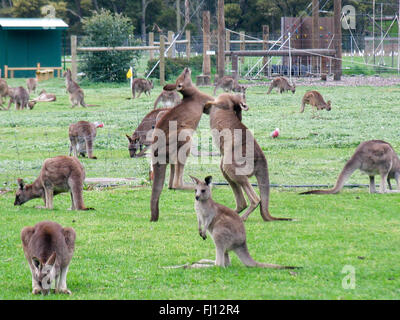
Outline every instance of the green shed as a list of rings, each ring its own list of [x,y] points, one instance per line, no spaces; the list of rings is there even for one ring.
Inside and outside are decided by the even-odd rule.
[[[52,69],[57,68],[61,68],[62,46],[63,32],[69,27],[63,20],[55,18],[0,18],[0,66],[1,72],[0,77],[9,77],[10,75],[16,77],[35,77],[35,70],[38,64],[42,67]],[[27,70],[13,70],[12,68],[27,68]],[[11,68],[6,74],[7,67]]]

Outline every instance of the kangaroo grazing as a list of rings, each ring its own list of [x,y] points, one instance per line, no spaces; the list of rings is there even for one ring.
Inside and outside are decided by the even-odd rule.
[[[267,93],[269,95],[272,90],[272,89],[276,88],[278,92],[282,94],[283,93],[286,91],[292,91],[293,95],[295,93],[296,87],[294,83],[292,84],[294,85],[290,85],[289,80],[284,77],[277,77],[275,78],[274,78],[270,85],[269,89]]]
[[[64,72],[63,76],[65,77],[66,89],[70,96],[71,108],[73,108],[78,105],[83,106],[81,107],[96,106],[94,105],[87,105],[84,101],[84,92],[80,87],[72,78],[72,74],[70,69],[68,69]]]
[[[58,156],[53,158],[47,158],[44,162],[38,178],[31,185],[25,185],[24,181],[20,178],[17,180],[19,187],[16,193],[14,205],[21,205],[32,199],[38,198],[42,198],[45,204],[45,209],[53,209],[53,196],[63,192],[70,192],[72,205],[70,210],[89,210],[94,208],[86,208],[83,199],[83,184],[85,177],[85,172],[81,163],[75,157],[62,156]]]
[[[334,188],[326,190],[313,190],[301,193],[302,194],[336,194],[342,189],[347,179],[352,175],[354,171],[358,169],[369,176],[370,181],[369,188],[370,193],[376,193],[375,180],[374,176],[379,174],[381,176],[380,193],[395,192],[400,192],[400,186],[399,182],[400,172],[400,160],[399,158],[390,144],[384,141],[378,140],[369,140],[361,143],[356,149],[352,157],[347,162],[340,174],[334,187]],[[388,183],[391,190],[390,179],[395,179],[397,184],[397,190],[394,191],[386,189],[386,180]]]
[[[10,108],[12,103],[15,103],[15,106],[16,110],[21,110],[25,108],[29,107],[29,109],[33,109],[35,103],[31,101],[29,101],[29,94],[25,88],[21,86],[14,88],[9,88],[8,90],[8,94],[10,98],[7,110]]]
[[[138,99],[143,91],[145,94],[150,96],[151,88],[152,90],[154,86],[152,81],[149,81],[143,78],[135,78],[132,82],[132,88],[131,86],[132,91],[133,99],[136,97],[136,93],[138,93],[137,99]]]
[[[4,98],[8,96],[8,90],[9,88],[7,82],[3,79],[0,78],[0,106],[4,105],[3,104],[3,98]]]
[[[213,135],[213,140],[219,148],[222,155],[220,167],[223,175],[230,185],[234,193],[236,201],[236,208],[235,210],[238,214],[248,207],[242,191],[244,191],[249,199],[250,205],[241,218],[245,221],[252,212],[260,205],[260,212],[264,221],[283,220],[293,220],[288,218],[278,218],[271,216],[268,209],[270,188],[267,160],[261,148],[249,130],[241,121],[241,114],[242,110],[247,111],[248,107],[241,95],[234,95],[225,93],[218,96],[216,100],[210,101],[206,104],[206,108],[210,108],[210,125]],[[257,194],[250,183],[248,178],[253,176],[254,174],[257,180],[260,192],[260,198]],[[249,166],[248,170],[244,173],[239,172],[245,166]],[[229,132],[229,137],[225,137],[226,132]],[[240,136],[236,135],[239,131]],[[253,148],[249,149],[251,144]]]
[[[177,90],[163,90],[160,95],[159,95],[155,101],[153,110],[154,109],[156,109],[159,103],[161,103],[163,108],[168,108],[173,107],[177,105],[181,102],[181,99],[179,95],[176,91]]]
[[[331,109],[331,101],[325,102],[321,94],[317,91],[307,91],[303,97],[301,106],[300,113],[304,113],[305,105],[308,104],[312,106],[313,113],[315,110],[320,110],[325,109],[328,111],[332,110]]]
[[[168,85],[171,87],[163,89],[175,89],[182,94],[183,98],[181,103],[167,111],[155,125],[155,130],[153,134],[152,155],[153,171],[154,181],[152,186],[151,205],[151,221],[157,221],[159,216],[159,200],[163,187],[167,165],[170,164],[170,173],[169,188],[174,189],[184,188],[183,179],[184,167],[190,150],[192,135],[198,125],[202,115],[205,111],[205,105],[207,101],[213,100],[213,97],[199,91],[193,84],[191,78],[191,70],[186,67],[177,79],[175,85]],[[165,134],[165,144],[160,146],[156,143],[160,137],[156,134],[159,130]],[[182,138],[184,134],[185,141],[176,141],[175,137]],[[170,131],[170,122],[177,128]],[[157,157],[163,160],[158,161]]]
[[[36,89],[38,82],[36,78],[28,78],[26,81],[27,88],[30,95],[32,92],[36,92]]]
[[[132,136],[126,135],[129,142],[128,148],[129,152],[131,158],[140,157],[144,156],[146,152],[151,145],[152,141],[148,139],[148,132],[154,129],[159,114],[163,112],[168,110],[166,107],[161,109],[157,109],[150,112],[144,117],[139,125],[133,133]]]
[[[53,283],[55,283],[55,293],[71,294],[71,292],[67,287],[66,280],[70,262],[74,252],[76,234],[73,228],[63,228],[60,224],[50,221],[43,221],[38,223],[33,227],[28,226],[23,228],[21,232],[21,237],[24,253],[30,267],[32,276],[32,294],[40,294],[47,295],[50,291]]]
[[[225,92],[230,92],[232,91],[236,92],[245,93],[246,89],[245,87],[238,84],[237,80],[230,76],[224,76],[220,79],[216,79],[213,95],[215,96],[218,88],[222,88]]]
[[[93,144],[96,137],[97,131],[97,127],[102,127],[104,124],[97,122],[92,123],[87,121],[79,121],[76,123],[74,123],[69,126],[70,151],[70,155],[73,153],[74,157],[78,157],[78,154],[84,157],[87,152],[88,158],[93,159],[97,159],[93,154]]]
[[[255,261],[250,255],[247,247],[245,226],[241,218],[231,209],[213,201],[211,194],[211,176],[206,177],[204,183],[197,178],[190,176],[196,185],[195,190],[195,209],[197,217],[199,234],[204,240],[207,238],[206,231],[210,233],[216,247],[216,255],[215,266],[226,267],[230,265],[229,251],[234,251],[242,262],[244,264],[249,267],[256,267],[280,269],[294,269],[297,267],[260,263]]]

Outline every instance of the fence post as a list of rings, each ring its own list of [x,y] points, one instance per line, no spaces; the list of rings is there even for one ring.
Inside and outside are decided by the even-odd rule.
[[[341,62],[342,56],[342,47],[341,40],[342,42],[341,21],[341,0],[334,0],[334,37],[335,35],[334,43],[334,47],[336,51],[333,65],[334,80],[337,81],[341,80],[342,70],[342,60]]]
[[[232,66],[232,75],[235,80],[239,79],[238,78],[238,56],[236,54],[232,54],[231,56]]]
[[[240,33],[240,50],[243,51],[245,50],[245,33],[246,32],[242,31]],[[244,63],[244,57],[243,55],[240,59],[242,64]]]
[[[71,38],[71,68],[72,78],[75,82],[77,78],[77,37],[76,35],[72,35]]]
[[[190,30],[186,30],[186,40],[188,41],[186,45],[186,55],[188,60],[190,59],[191,53],[191,34]]]
[[[167,53],[168,58],[172,58],[176,55],[174,53],[175,45],[171,45],[173,41],[174,36],[173,31],[168,31],[168,47],[170,47],[169,51]]]
[[[165,85],[165,40],[163,36],[164,35],[160,35],[160,61],[159,66],[160,70],[160,85],[163,86]]]
[[[231,31],[227,30],[225,32],[226,41],[225,48],[226,51],[230,51],[230,32]],[[227,55],[225,59],[225,62],[228,66],[230,59],[231,58]]]
[[[7,79],[8,77],[8,65],[5,65],[4,68],[4,78]]]
[[[149,35],[149,46],[154,46],[154,32],[150,32]],[[149,56],[150,60],[153,60],[154,58],[154,52],[153,50],[149,50]]]
[[[263,50],[266,51],[268,50],[269,46],[268,42],[269,38],[269,27],[268,25],[264,25],[262,26],[263,36]],[[268,61],[268,57],[266,56],[264,57],[263,58],[263,66],[264,66],[266,65]],[[267,75],[268,73],[269,66],[265,66],[264,69],[264,75]]]

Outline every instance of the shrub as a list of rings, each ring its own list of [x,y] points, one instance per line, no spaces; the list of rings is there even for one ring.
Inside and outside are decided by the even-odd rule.
[[[134,30],[130,19],[118,13],[114,14],[107,10],[102,9],[99,13],[95,12],[93,16],[83,21],[83,29],[86,35],[81,42],[80,45],[84,47],[103,46],[107,47],[118,46],[135,45],[136,41],[130,42],[129,40]],[[83,52],[82,57],[84,62],[80,66],[80,71],[84,72],[86,76],[90,81],[99,82],[120,82],[126,80],[126,73],[129,69],[130,65],[137,61],[140,56],[139,51],[105,51],[101,52]]]

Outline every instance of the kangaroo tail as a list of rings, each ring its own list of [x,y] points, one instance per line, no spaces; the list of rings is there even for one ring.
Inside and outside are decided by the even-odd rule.
[[[267,94],[270,94],[271,90],[272,92],[273,86],[272,84],[271,84],[268,90]]]
[[[267,161],[265,158],[265,166],[261,170],[257,170],[255,174],[258,184],[260,192],[260,212],[262,217],[264,221],[273,221],[277,220],[290,221],[293,219],[287,218],[280,218],[274,217],[270,215],[268,207],[269,205],[269,198],[270,188],[268,170]]]
[[[303,98],[301,106],[300,113],[303,113],[305,108],[305,102]]]
[[[151,202],[151,217],[150,221],[157,221],[159,216],[159,200],[163,187],[165,179],[166,168],[167,164],[163,164],[155,163],[157,164],[153,164],[153,169],[154,179],[152,187]]]
[[[299,194],[335,194],[339,192],[343,187],[348,178],[351,176],[354,171],[360,167],[360,165],[359,161],[358,161],[353,158],[351,158],[346,164],[342,170],[340,174],[334,187],[334,188],[326,190],[312,190],[301,193]]]

